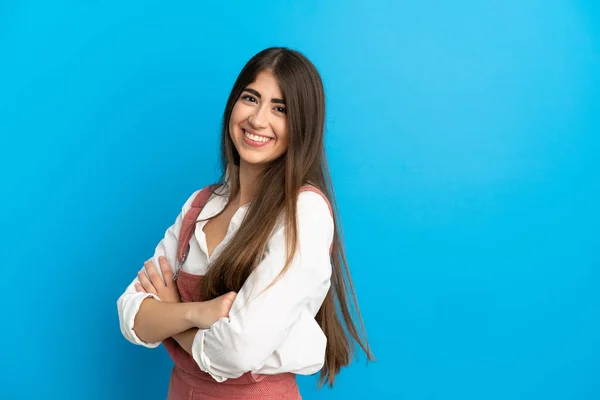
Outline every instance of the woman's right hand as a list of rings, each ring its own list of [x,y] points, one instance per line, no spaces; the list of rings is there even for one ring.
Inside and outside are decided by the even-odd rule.
[[[195,311],[192,316],[192,323],[200,329],[207,329],[220,319],[228,317],[231,308],[237,294],[236,292],[230,292],[208,301],[197,303],[199,305],[195,309]]]
[[[165,256],[160,256],[159,260],[162,277],[157,272],[152,259],[145,262],[142,270],[138,272],[138,277],[139,283],[134,284],[137,292],[150,293],[157,295],[160,299],[162,301],[170,303],[180,303],[181,300],[177,285],[173,278],[173,272]]]

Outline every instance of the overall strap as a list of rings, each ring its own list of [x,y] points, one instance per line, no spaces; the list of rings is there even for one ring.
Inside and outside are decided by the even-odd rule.
[[[190,208],[184,216],[179,236],[177,252],[177,260],[179,265],[177,269],[177,272],[186,259],[189,248],[189,242],[195,230],[198,217],[204,207],[208,201],[212,193],[216,189],[217,185],[212,185],[204,188],[197,194]]]

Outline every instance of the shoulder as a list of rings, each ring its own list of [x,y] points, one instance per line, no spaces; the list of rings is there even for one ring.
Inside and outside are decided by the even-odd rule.
[[[297,210],[299,223],[303,223],[308,224],[316,228],[322,228],[333,227],[333,216],[330,202],[324,194],[316,188],[305,186],[301,190],[298,196],[297,205]]]
[[[296,223],[298,237],[297,237],[300,248],[309,249],[323,249],[324,254],[328,254],[334,236],[335,228],[334,218],[330,209],[329,201],[319,191],[307,190],[302,190],[297,197]],[[287,218],[282,214],[271,237],[269,246],[272,250],[278,248],[285,249],[287,241]]]
[[[208,201],[216,196],[222,196],[224,195],[222,186],[218,185],[209,185],[195,190],[189,195],[182,208],[183,213],[185,213],[193,206],[195,201],[202,201],[202,198],[205,198],[205,201]]]
[[[204,188],[200,188],[195,190],[189,195],[182,208],[184,212],[190,209],[193,203],[196,198]]]
[[[300,210],[300,207],[305,208],[310,207],[314,207],[318,209],[326,209],[329,214],[331,206],[329,201],[325,195],[319,190],[313,187],[309,187],[305,186],[301,190],[298,196],[297,205]]]

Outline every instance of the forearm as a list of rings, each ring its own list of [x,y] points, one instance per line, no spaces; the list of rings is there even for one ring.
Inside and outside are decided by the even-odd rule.
[[[173,337],[186,352],[191,355],[192,353],[192,345],[197,332],[198,332],[198,328],[192,328],[183,332],[173,335]]]
[[[188,330],[194,326],[193,319],[194,307],[198,307],[198,303],[169,303],[156,300],[152,298],[147,298],[141,304],[134,321],[134,332],[140,339],[147,343],[158,342]]]

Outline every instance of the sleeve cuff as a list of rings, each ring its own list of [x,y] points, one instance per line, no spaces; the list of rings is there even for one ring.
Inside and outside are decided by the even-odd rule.
[[[158,342],[148,343],[141,340],[136,334],[134,330],[134,321],[142,302],[147,298],[150,297],[160,301],[159,297],[150,293],[135,293],[129,300],[129,306],[124,311],[124,326],[121,327],[122,332],[127,339],[134,344],[143,346],[149,348],[156,348],[163,342]]]
[[[205,354],[204,349],[205,334],[209,329],[199,329],[194,339],[192,346],[192,356],[195,361],[198,365],[201,370],[209,374],[216,381],[220,383],[225,381],[228,378],[218,375],[214,374],[211,370],[211,362],[207,355]]]

